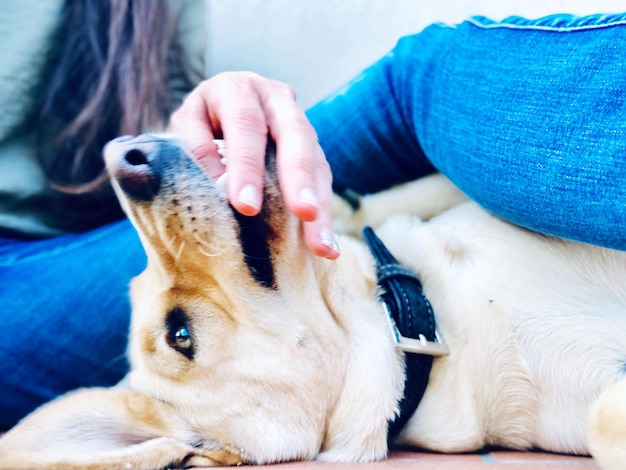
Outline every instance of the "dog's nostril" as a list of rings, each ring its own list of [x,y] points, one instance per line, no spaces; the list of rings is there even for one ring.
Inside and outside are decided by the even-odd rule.
[[[141,150],[137,149],[133,149],[128,151],[125,155],[125,159],[129,164],[134,166],[145,165],[148,163],[148,158],[146,154]]]

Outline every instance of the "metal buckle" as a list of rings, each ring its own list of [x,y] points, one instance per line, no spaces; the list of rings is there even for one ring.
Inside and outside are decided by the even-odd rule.
[[[450,350],[437,329],[435,331],[435,337],[436,341],[430,341],[421,333],[418,339],[404,337],[400,333],[391,315],[388,305],[382,301],[388,321],[397,349],[407,353],[421,354],[433,356],[444,356],[450,354]]]

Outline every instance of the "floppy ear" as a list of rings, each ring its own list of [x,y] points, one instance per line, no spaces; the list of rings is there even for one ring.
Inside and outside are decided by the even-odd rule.
[[[220,466],[241,464],[243,459],[231,449],[223,447],[216,441],[203,439],[191,432],[177,416],[169,405],[128,390],[111,388],[107,389],[87,389],[69,394],[43,406],[27,417],[0,439],[0,469],[59,470],[87,469],[91,470],[185,468],[196,466]]]

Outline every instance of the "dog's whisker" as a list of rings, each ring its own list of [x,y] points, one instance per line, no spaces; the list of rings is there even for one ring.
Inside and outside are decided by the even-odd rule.
[[[106,363],[104,365],[101,369],[104,371],[105,370],[121,363],[127,363],[128,359],[126,353],[122,353],[112,358]]]
[[[175,261],[178,262],[186,245],[186,243],[183,239],[175,256]]]
[[[145,225],[146,229],[146,234],[150,236],[154,236],[156,232],[156,229],[152,226],[149,224],[147,224]]]
[[[211,213],[207,214],[204,216],[206,219],[210,219],[217,215],[220,211],[222,209],[218,208],[215,208]]]
[[[197,231],[193,231],[192,234],[197,243],[197,248],[199,252],[205,256],[210,257],[214,257],[223,254],[223,251],[215,253],[209,252],[204,248],[211,248],[211,244],[207,241],[202,239]]]
[[[211,244],[207,241],[202,239],[197,231],[193,231],[192,234],[192,235],[197,242],[205,246],[209,247],[210,245]]]
[[[135,215],[140,222],[146,233],[150,237],[155,235],[157,229],[151,222],[151,218],[147,214],[140,211],[135,214]]]
[[[201,245],[197,245],[196,247],[199,252],[203,255],[207,257],[214,257],[219,256],[223,254],[223,250],[222,252],[211,253],[205,250]]]

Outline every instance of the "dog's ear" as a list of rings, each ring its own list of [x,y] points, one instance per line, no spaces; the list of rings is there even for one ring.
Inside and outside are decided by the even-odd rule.
[[[201,439],[187,428],[169,405],[129,390],[113,388],[109,389],[87,389],[69,394],[38,409],[0,439],[0,470],[39,469],[53,470],[58,469],[139,469],[186,468],[197,466],[220,466],[241,464],[243,459],[232,449],[222,447],[218,442]]]

